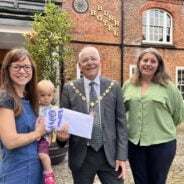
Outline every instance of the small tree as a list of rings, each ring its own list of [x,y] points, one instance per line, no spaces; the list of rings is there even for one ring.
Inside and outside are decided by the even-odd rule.
[[[24,45],[31,54],[37,65],[38,71],[38,80],[44,79],[48,79],[52,81],[55,86],[61,85],[62,87],[64,80],[64,64],[66,60],[67,56],[71,55],[71,49],[67,45],[70,41],[71,37],[70,33],[71,25],[72,25],[66,12],[62,12],[60,7],[49,1],[48,4],[45,5],[43,14],[38,14],[38,13],[34,15],[34,20],[32,24],[35,32],[24,35],[26,40]]]

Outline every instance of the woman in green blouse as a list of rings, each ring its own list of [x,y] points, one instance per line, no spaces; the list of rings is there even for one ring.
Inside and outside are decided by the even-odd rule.
[[[137,62],[137,70],[132,78],[124,83],[123,88],[124,98],[128,121],[129,151],[129,161],[132,171],[135,183],[136,184],[165,184],[169,169],[176,153],[176,126],[184,120],[184,106],[182,97],[179,91],[171,81],[169,76],[166,72],[163,60],[160,54],[156,49],[148,48],[143,51],[140,55]]]

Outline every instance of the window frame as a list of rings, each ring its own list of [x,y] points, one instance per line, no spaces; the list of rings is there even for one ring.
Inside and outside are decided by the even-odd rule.
[[[137,66],[135,65],[137,64],[130,64],[129,67],[129,77],[131,78],[133,75],[135,71]],[[133,72],[133,70],[134,70],[134,71]]]
[[[173,43],[173,19],[171,15],[166,11],[162,9],[154,8],[150,9],[148,9],[143,12],[142,17],[142,34],[144,37],[144,27],[145,25],[146,27],[146,28],[145,32],[146,36],[145,40],[142,39],[142,43],[146,43],[163,44],[172,45]],[[151,11],[154,10],[154,14],[157,11],[163,12],[163,41],[159,41],[151,40],[150,36],[151,34],[150,28],[151,26],[150,20],[151,16]],[[166,31],[168,27],[170,28],[170,37],[170,41],[167,41],[167,33]],[[170,27],[168,25],[167,27],[167,15],[170,19]],[[144,26],[144,20],[144,14],[146,14],[146,23]],[[154,30],[153,33],[153,38],[156,35]],[[160,15],[158,18],[161,23],[161,20]],[[153,29],[155,29],[155,27],[157,26],[153,25]],[[156,16],[154,16],[153,18],[155,21],[156,17],[155,19]],[[162,27],[161,25],[160,27]],[[159,36],[159,33],[158,34]]]
[[[179,90],[180,91],[183,98],[184,100],[184,91],[181,91],[181,88],[178,86],[184,86],[184,82],[182,83],[181,81],[181,85],[178,81],[179,76],[178,71],[180,70],[184,71],[184,66],[177,66],[176,69],[176,78],[175,82],[176,80],[176,85]],[[183,77],[184,79],[184,74]]]

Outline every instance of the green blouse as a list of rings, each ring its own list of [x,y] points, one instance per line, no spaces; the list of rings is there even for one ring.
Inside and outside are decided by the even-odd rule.
[[[128,133],[129,141],[137,145],[138,143],[143,146],[148,146],[150,145],[164,143],[176,139],[176,126],[184,120],[184,105],[182,97],[179,91],[173,83],[171,82],[168,83],[167,88],[155,83],[152,83],[149,88],[143,96],[141,96],[141,86],[136,86],[130,83],[130,79],[123,84],[123,90],[125,106],[127,114],[128,126]]]

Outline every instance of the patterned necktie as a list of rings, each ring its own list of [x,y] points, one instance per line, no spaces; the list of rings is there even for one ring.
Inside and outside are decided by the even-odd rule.
[[[90,140],[90,144],[92,148],[96,151],[98,151],[102,145],[103,144],[102,133],[102,129],[100,120],[99,103],[97,104],[93,107],[89,107],[89,112],[94,113],[94,119],[92,135],[92,139]],[[95,82],[90,82],[91,89],[89,94],[90,102],[95,102],[97,99],[97,95],[94,88]]]

